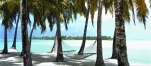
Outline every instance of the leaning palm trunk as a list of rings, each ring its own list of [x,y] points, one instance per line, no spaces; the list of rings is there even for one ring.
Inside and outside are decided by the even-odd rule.
[[[57,38],[58,42],[57,55],[55,62],[63,62],[64,60],[63,54],[62,53],[62,49],[61,36],[60,24],[60,20],[59,16],[55,17],[57,18]]]
[[[111,59],[117,59],[117,55],[116,42],[116,31],[115,33],[116,29],[115,28],[114,33],[113,44],[112,51],[112,55]]]
[[[31,48],[32,35],[35,27],[36,27],[36,22],[34,22],[33,27],[32,27],[29,39],[29,48]],[[21,56],[23,56],[23,48],[22,51],[20,55]]]
[[[56,46],[55,42],[56,40],[54,38],[54,43],[52,49],[50,53],[51,53],[55,50],[53,49],[57,49],[54,47]]]
[[[54,52],[57,48],[56,49],[57,44],[56,46],[57,42],[56,44],[57,39],[57,35],[56,37],[55,35],[54,42],[52,49],[50,53]],[[57,33],[57,32],[56,31],[56,33]]]
[[[115,2],[116,2],[118,6],[115,7],[115,15],[116,15],[115,19],[116,23],[115,21],[116,31],[116,41],[118,53],[118,66],[129,66],[127,55],[126,39],[125,30],[125,25],[123,15],[123,0],[115,0]]]
[[[2,54],[7,54],[8,52],[8,50],[7,47],[8,49],[7,44],[7,28],[8,27],[4,26],[4,48],[2,52]]]
[[[55,49],[56,51],[56,45],[57,47],[56,43],[57,37],[57,32],[56,30],[56,34],[54,38],[54,43],[52,49],[50,53],[54,52]]]
[[[85,46],[86,38],[87,29],[88,21],[89,16],[90,8],[89,0],[88,1],[88,5],[87,3],[88,7],[87,14],[86,15],[86,19],[84,31],[82,44],[80,49],[78,53],[78,55],[83,55],[84,50]]]
[[[16,49],[16,42],[17,32],[19,20],[20,15],[19,13],[18,17],[15,30],[14,37],[13,44],[11,48]]]
[[[20,7],[21,11],[20,9],[21,13],[20,11],[21,15],[21,25],[22,29],[21,27],[22,33],[22,42],[23,54],[23,58],[24,66],[32,66],[32,61],[31,57],[30,48],[28,37],[28,33],[27,29],[28,31],[27,26],[27,20],[28,22],[27,15],[27,0],[20,0]]]
[[[34,29],[36,26],[36,22],[34,22],[33,25],[30,35],[29,44],[30,42],[30,48],[31,46],[32,36]]]
[[[96,61],[95,66],[105,66],[103,59],[102,45],[101,32],[102,23],[101,25],[102,21],[102,0],[99,0],[98,14],[97,21],[97,57]]]

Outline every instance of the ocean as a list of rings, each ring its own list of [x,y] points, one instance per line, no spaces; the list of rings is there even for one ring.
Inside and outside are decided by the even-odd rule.
[[[128,60],[130,64],[145,64],[149,65],[147,64],[151,65],[151,40],[127,40],[127,48]],[[43,53],[50,52],[54,43],[54,40],[32,40],[31,51],[31,52],[36,53]],[[82,43],[82,40],[64,40],[63,43],[63,50],[65,51],[72,50],[76,50],[76,52],[75,52],[76,54],[79,50]],[[103,46],[102,44],[103,48],[103,59],[107,59],[111,57],[112,53],[112,42],[113,44],[112,40],[103,40],[102,42]],[[96,44],[93,48],[92,45],[95,41],[96,40],[88,40],[86,41],[86,45],[85,49],[86,48],[84,52],[87,52],[96,51]],[[19,52],[21,52],[22,44],[21,40],[17,40],[17,45],[16,47]],[[3,50],[4,44],[4,43],[3,39],[0,39],[0,50]],[[14,40],[10,39],[8,41],[8,47],[9,49],[12,45],[13,41]],[[94,55],[87,58],[90,59],[94,60],[96,59],[96,55]],[[93,49],[88,49],[91,48]]]

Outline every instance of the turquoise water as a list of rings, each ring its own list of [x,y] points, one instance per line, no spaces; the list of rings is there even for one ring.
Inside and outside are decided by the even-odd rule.
[[[151,41],[146,41],[140,40],[142,41],[134,40],[135,41],[129,40],[131,41],[127,41],[127,47],[128,59],[130,64],[151,64],[151,48],[150,50],[151,45]],[[31,51],[31,52],[36,53],[43,53],[50,52],[52,48],[54,41],[55,40],[32,40]],[[64,40],[65,44],[69,44],[64,46],[63,44],[63,48],[64,52],[66,50],[74,50],[79,51],[80,45],[82,41],[80,40]],[[112,51],[112,41],[103,41],[103,59],[106,59],[111,57]],[[17,49],[20,53],[22,47],[22,43],[21,40],[17,40]],[[3,41],[4,40],[0,39],[0,50],[2,50],[4,46]],[[8,41],[8,48],[10,48],[13,42],[12,38],[11,40],[10,38]],[[94,60],[96,59],[96,55],[94,55],[89,57],[88,58],[88,59],[92,59]],[[88,40],[90,41],[87,41],[87,44],[91,44],[95,41]]]

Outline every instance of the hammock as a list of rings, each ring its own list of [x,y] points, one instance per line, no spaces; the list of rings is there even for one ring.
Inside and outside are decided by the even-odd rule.
[[[95,53],[83,53],[83,55],[81,55],[75,54],[71,56],[67,55],[66,56],[71,58],[74,59],[79,60],[84,59],[91,56],[97,54]],[[64,55],[65,55],[65,54],[64,53]]]
[[[96,54],[96,47],[95,44],[96,46],[96,41],[86,48],[85,49],[83,55],[79,55],[74,52],[77,50],[70,50],[68,49],[72,47],[70,46],[62,40],[62,45],[63,49],[62,54],[68,57],[79,60],[82,59],[84,59],[88,57]],[[53,47],[51,53],[57,53],[58,42],[57,37],[56,35]],[[67,49],[66,50],[66,48],[67,48]],[[94,50],[94,48],[95,48],[95,49]]]
[[[69,54],[71,52],[75,52],[77,50],[70,50],[66,49],[66,47],[70,48],[70,46],[64,42],[63,43],[63,39],[61,43],[62,43],[63,52]],[[53,47],[51,52],[47,52],[50,53],[57,53],[58,43],[57,37],[56,35]]]
[[[94,49],[96,46],[96,40],[94,43],[89,46],[85,49],[83,54],[81,55],[75,54],[70,52],[73,52],[71,51],[65,51],[61,52],[64,53],[62,54],[73,59],[79,60],[84,59],[91,56],[96,54],[96,48],[94,51]]]
[[[46,52],[49,53],[57,53],[57,46],[58,42],[57,37],[56,35],[54,42],[51,52]]]

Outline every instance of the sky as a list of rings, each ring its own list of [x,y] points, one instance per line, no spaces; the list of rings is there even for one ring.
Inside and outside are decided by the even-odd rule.
[[[130,23],[126,22],[125,22],[126,38],[128,40],[151,40],[151,21],[150,23],[151,19],[151,13],[149,13],[146,23],[146,29],[145,31],[143,23],[141,23],[137,21],[137,16],[135,20],[136,20],[136,25],[134,25],[134,23],[131,16],[131,20]],[[84,28],[85,24],[85,20],[87,20],[82,16],[78,15],[77,20],[73,20],[73,22],[71,21],[68,25],[68,30],[65,30],[64,23],[61,24],[61,35],[72,36],[83,36]],[[110,14],[105,14],[104,10],[103,8],[102,17],[102,36],[109,36],[113,37],[114,33],[115,25],[115,17]],[[95,12],[94,21],[94,26],[92,26],[91,17],[90,19],[91,14],[89,17],[87,31],[87,36],[97,36],[97,11]],[[55,36],[56,32],[56,25],[54,26],[53,31],[50,31],[48,22],[47,23],[47,27],[48,27],[45,33],[41,34],[40,28],[38,28],[33,32],[33,36]],[[8,38],[12,38],[14,37],[15,25],[14,23],[14,28],[9,30],[8,31]],[[5,37],[2,35],[4,35],[3,33],[4,29],[2,25],[0,25],[0,38],[1,38]],[[21,24],[19,23],[18,33],[17,37],[20,38],[21,38],[21,33],[20,35],[21,31],[20,26]],[[149,10],[149,12],[151,12],[151,8],[149,8],[149,4],[148,0],[146,0],[147,5]],[[32,31],[29,28],[28,32]],[[30,16],[31,19],[34,19],[32,18],[34,17]],[[0,24],[2,20],[3,19],[0,19]],[[31,20],[32,22],[34,21],[32,20]]]

